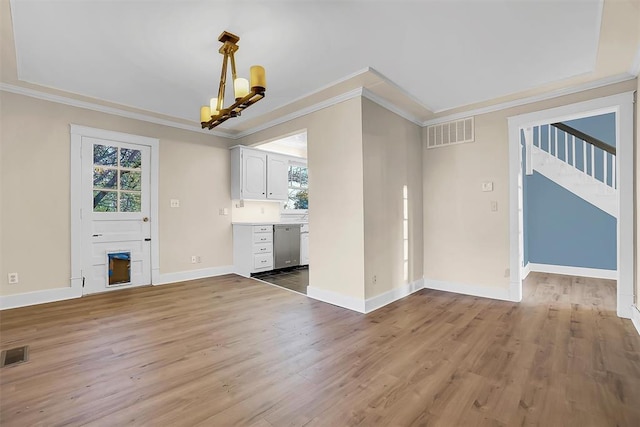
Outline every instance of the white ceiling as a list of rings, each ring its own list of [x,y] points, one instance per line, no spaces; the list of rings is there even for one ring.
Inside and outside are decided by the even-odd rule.
[[[162,1],[48,1],[12,0],[12,15],[20,80],[197,122],[200,108],[217,92],[221,62],[217,37],[225,29],[241,36],[236,60],[239,74],[247,76],[249,65],[261,64],[267,69],[267,97],[243,113],[243,117],[225,122],[227,128],[278,108],[367,67],[374,68],[411,95],[427,109],[435,112],[496,98],[592,71],[595,66],[602,2],[598,0],[536,1],[510,0],[420,1]]]

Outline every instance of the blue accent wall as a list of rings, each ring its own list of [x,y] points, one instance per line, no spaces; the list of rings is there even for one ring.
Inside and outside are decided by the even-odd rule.
[[[524,261],[532,263],[612,270],[617,270],[617,220],[613,217],[535,171],[531,176],[523,176]],[[563,122],[614,146],[615,144],[615,114],[611,113],[587,118]],[[572,146],[565,154],[563,137],[561,135],[557,142],[559,159],[573,159]],[[547,151],[549,144],[547,126],[542,126],[540,134],[541,148]],[[603,181],[603,166],[596,156],[596,177]],[[584,165],[582,159],[576,156],[576,167],[582,169]],[[522,133],[523,151],[522,159],[524,164],[524,136]],[[538,137],[537,132],[533,135],[537,145]],[[608,172],[607,181],[611,181],[612,177]],[[590,155],[587,160],[587,164],[590,169]],[[552,142],[556,140],[552,129]],[[607,171],[611,170],[610,164]]]
[[[616,219],[535,171],[532,175],[526,177],[526,195],[524,199],[525,227],[525,260],[534,263],[613,270],[617,269]]]
[[[616,147],[615,128],[615,112],[601,115],[584,118],[568,121],[564,121],[563,123],[586,134],[598,139],[613,147]]]

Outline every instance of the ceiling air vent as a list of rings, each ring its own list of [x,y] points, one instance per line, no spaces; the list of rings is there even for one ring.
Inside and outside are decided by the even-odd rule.
[[[474,142],[474,118],[470,117],[454,121],[427,126],[427,148],[435,148],[445,146],[470,142]]]

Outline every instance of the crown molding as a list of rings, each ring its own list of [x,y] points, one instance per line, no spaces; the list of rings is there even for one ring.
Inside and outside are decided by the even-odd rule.
[[[640,70],[640,49],[634,63],[634,68],[630,72],[597,80],[590,82],[537,95],[466,111],[424,121],[394,104],[363,87],[359,87],[297,111],[243,131],[234,134],[211,130],[204,130],[197,126],[192,126],[152,116],[53,94],[33,89],[0,82],[0,91],[4,91],[71,106],[114,115],[204,134],[216,136],[232,140],[236,140],[334,105],[359,96],[364,97],[415,124],[423,127],[477,115],[484,114],[564,96],[634,79]],[[373,72],[386,82],[392,84],[391,82],[372,68],[364,68],[319,90],[305,96],[309,96],[366,72]],[[637,74],[630,74],[635,70]]]
[[[204,130],[197,126],[192,126],[181,123],[155,117],[147,114],[139,113],[80,100],[64,96],[52,94],[34,89],[8,84],[0,81],[0,90],[47,101],[90,110],[122,117],[171,127],[189,131],[212,135],[225,138],[235,139],[233,134],[229,134],[217,131]]]
[[[356,97],[362,96],[364,88],[360,87],[344,93],[320,102],[292,113],[285,115],[273,120],[238,133],[231,138],[235,139],[239,139],[258,132],[292,120],[312,113]]]
[[[375,75],[404,96],[416,104],[423,108],[429,112],[433,112],[433,109],[417,98],[412,94],[397,84],[393,81],[377,70],[373,68],[369,67],[368,71]]]
[[[423,127],[477,115],[485,114],[502,110],[568,95],[602,87],[634,79],[637,77],[628,73],[625,73],[573,86],[552,91],[543,94],[531,96],[480,108],[465,111],[433,119],[426,120],[421,124]]]
[[[362,96],[368,99],[386,109],[415,124],[422,127],[422,120],[415,116],[398,107],[394,104],[383,98],[373,93],[369,90],[365,88],[362,88]]]

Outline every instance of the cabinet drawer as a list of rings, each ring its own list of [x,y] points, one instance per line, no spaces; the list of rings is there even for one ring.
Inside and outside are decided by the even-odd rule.
[[[268,253],[272,253],[273,246],[271,242],[267,243],[253,244],[253,253],[255,254]]]
[[[273,241],[273,233],[271,232],[269,233],[254,233],[253,236],[253,243],[269,243]]]
[[[256,233],[272,232],[273,230],[273,226],[271,225],[262,225],[258,226],[253,226],[253,232]]]
[[[273,267],[273,255],[269,253],[270,254],[264,254],[254,255],[254,269],[271,268]]]

